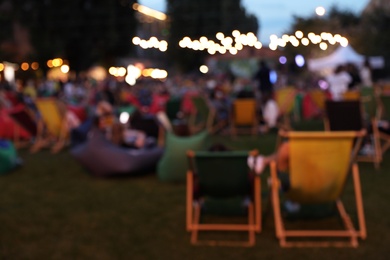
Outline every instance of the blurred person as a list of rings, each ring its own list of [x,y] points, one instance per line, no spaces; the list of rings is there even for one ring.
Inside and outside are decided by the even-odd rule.
[[[36,87],[33,80],[32,79],[28,79],[26,83],[23,88],[23,95],[31,97],[33,99],[35,99],[38,95]]]
[[[261,60],[259,63],[259,70],[255,73],[254,78],[258,85],[258,88],[261,94],[273,93],[273,85],[271,82],[270,77],[271,71],[270,69],[264,60]]]
[[[230,109],[232,105],[231,101],[229,99],[221,89],[217,87],[210,95],[210,103],[214,110],[215,109],[216,113],[215,117],[218,122],[223,121],[229,121]]]
[[[259,155],[255,157],[249,156],[247,162],[249,167],[255,171],[255,173],[259,175],[262,174],[266,167],[273,161],[276,163],[277,171],[280,182],[280,187],[282,192],[287,192],[290,188],[290,178],[288,173],[289,167],[289,142],[287,141],[281,144],[278,148],[276,152],[272,154],[267,156],[263,155]],[[300,204],[287,199],[284,201],[284,206],[288,212],[292,213],[296,213],[300,210],[301,206]]]
[[[329,84],[329,89],[333,100],[340,100],[343,98],[343,94],[347,91],[348,91],[348,85],[352,82],[352,78],[345,70],[344,66],[340,65],[335,69],[333,74],[329,75],[326,79]]]
[[[353,89],[359,86],[361,82],[361,78],[359,72],[359,71],[356,66],[356,65],[352,63],[348,63],[346,67],[346,71],[350,76],[352,80],[351,81],[348,85],[348,89]]]
[[[265,122],[265,126],[261,128],[261,132],[267,132],[272,129],[276,129],[279,116],[279,108],[277,102],[275,101],[270,93],[268,93],[262,96],[262,102],[264,105],[262,109],[262,113],[264,122]]]
[[[371,87],[373,86],[372,77],[372,71],[369,60],[366,58],[363,65],[360,70],[360,75],[363,87]]]

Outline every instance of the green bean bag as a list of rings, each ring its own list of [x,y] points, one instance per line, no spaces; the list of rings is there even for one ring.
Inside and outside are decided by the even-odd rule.
[[[207,148],[209,136],[207,131],[204,131],[189,137],[185,137],[177,136],[172,133],[168,132],[166,138],[165,144],[166,146],[165,151],[161,159],[158,164],[157,169],[157,173],[158,177],[161,181],[174,182],[184,182],[186,179],[186,173],[188,168],[188,164],[186,154],[187,150],[193,150],[195,151],[204,150]]]
[[[13,169],[17,166],[17,161],[18,159],[16,151],[12,143],[8,141],[0,140],[0,175],[1,175],[5,174]]]

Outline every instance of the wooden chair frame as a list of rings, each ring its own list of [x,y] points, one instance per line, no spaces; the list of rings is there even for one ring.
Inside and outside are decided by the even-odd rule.
[[[196,245],[223,246],[242,246],[247,247],[255,245],[255,233],[261,232],[261,181],[259,175],[254,175],[253,188],[253,193],[254,201],[249,203],[248,208],[248,224],[236,224],[200,223],[201,208],[200,203],[194,200],[193,191],[194,184],[195,164],[194,162],[195,152],[191,151],[187,151],[187,156],[189,160],[189,169],[187,172],[187,179],[186,183],[187,187],[186,192],[186,227],[187,231],[191,232],[191,244]],[[248,240],[244,242],[234,241],[218,241],[214,240],[202,241],[198,241],[198,233],[201,231],[235,231],[248,232]],[[251,151],[248,156],[255,156],[259,153],[256,151]]]

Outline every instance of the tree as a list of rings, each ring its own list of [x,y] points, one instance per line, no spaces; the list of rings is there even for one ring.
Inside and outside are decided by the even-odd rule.
[[[113,1],[95,0],[80,0],[68,1],[46,0],[15,0],[11,1],[6,1],[10,7],[5,9],[0,9],[1,13],[8,16],[0,15],[1,18],[6,17],[6,21],[11,31],[14,24],[19,24],[28,30],[33,51],[29,53],[28,57],[22,57],[25,59],[38,60],[41,64],[45,64],[47,60],[58,56],[63,58],[69,60],[70,66],[77,71],[83,70],[95,63],[106,63],[116,57],[129,54],[131,50],[131,39],[134,34],[136,26],[136,22],[132,5],[137,0],[117,0]],[[6,39],[0,35],[2,41],[11,39]],[[20,62],[19,58],[14,57],[15,61]]]
[[[390,11],[388,8],[378,7],[371,8],[359,15],[347,10],[341,10],[333,6],[327,16],[322,18],[312,16],[307,18],[295,17],[293,24],[288,32],[292,34],[297,30],[301,30],[306,36],[310,31],[318,34],[322,32],[329,32],[333,34],[340,34],[346,37],[351,45],[360,53],[369,56],[385,56],[386,71],[390,71],[390,49],[387,47],[390,46],[390,28],[388,25],[390,22]],[[286,53],[291,56],[300,53],[308,57],[318,57],[327,55],[337,47],[330,44],[327,52],[320,50],[318,46],[312,44],[308,46],[300,45],[297,49],[289,45],[285,48]]]
[[[306,18],[297,16],[294,17],[293,23],[287,33],[293,35],[298,30],[303,32],[306,37],[311,32],[312,32],[318,35],[324,32],[328,32],[334,35],[339,34],[347,38],[350,44],[354,46],[357,45],[357,34],[361,21],[360,17],[348,10],[341,10],[334,6],[329,11],[328,15],[324,17],[312,16]],[[331,52],[338,47],[328,44],[328,51],[326,52],[322,51],[317,44],[311,44],[307,46],[300,44],[297,48],[287,44],[286,53],[290,56],[294,56],[298,53],[310,58],[325,56],[330,52]]]
[[[359,44],[367,55],[372,55],[383,56],[385,59],[386,72],[390,72],[390,30],[389,26],[390,22],[390,10],[383,8],[377,7],[363,13],[361,25],[360,29],[360,33],[358,37]]]
[[[216,40],[215,36],[217,32],[221,32],[226,35],[231,34],[233,30],[237,29],[244,33],[251,32],[256,33],[258,29],[258,22],[256,17],[247,13],[244,7],[243,8],[239,0],[230,0],[232,1],[216,0],[212,1],[206,0],[200,0],[196,1],[188,0],[167,0],[167,12],[170,18],[170,33],[168,41],[169,43],[169,54],[174,63],[183,71],[187,71],[196,67],[202,62],[206,52],[194,55],[193,51],[186,49],[182,49],[177,45],[183,37],[187,36],[194,40],[204,36],[212,40]]]

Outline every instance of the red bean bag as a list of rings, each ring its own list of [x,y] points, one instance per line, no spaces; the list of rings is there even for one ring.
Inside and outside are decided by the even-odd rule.
[[[15,122],[9,115],[7,110],[5,109],[1,109],[0,112],[0,138],[9,139],[13,139],[15,131],[19,128],[19,137],[22,139],[26,139],[26,140],[31,138],[31,134],[27,132],[24,128],[21,127],[17,124]]]
[[[75,114],[81,122],[83,122],[87,119],[87,115],[86,108],[82,106],[67,105],[67,109]]]

